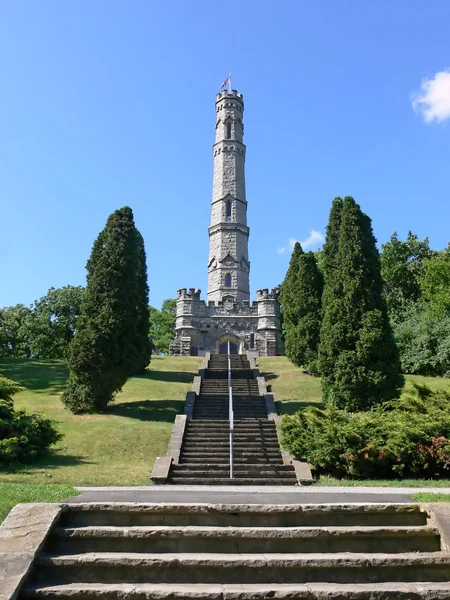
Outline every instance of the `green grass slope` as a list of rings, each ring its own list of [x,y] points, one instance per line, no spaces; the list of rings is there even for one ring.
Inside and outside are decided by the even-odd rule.
[[[307,374],[292,364],[285,356],[261,357],[256,361],[261,373],[265,378],[269,391],[274,394],[279,414],[291,414],[310,405],[323,406],[320,379]],[[450,378],[405,375],[407,380],[437,388],[450,390]]]
[[[151,365],[144,375],[130,379],[104,414],[79,416],[71,414],[61,403],[60,396],[64,388],[68,373],[64,362],[56,360],[38,361],[16,360],[0,360],[0,373],[21,383],[27,389],[14,396],[16,406],[25,408],[32,412],[43,412],[49,417],[57,421],[59,430],[64,434],[63,440],[44,458],[31,465],[0,467],[0,482],[17,483],[61,483],[80,486],[103,485],[127,485],[148,484],[151,470],[156,456],[166,454],[168,441],[176,414],[182,412],[186,394],[201,363],[201,358],[152,357]]]
[[[58,423],[59,428],[65,437],[45,458],[33,464],[0,468],[0,483],[33,484],[49,484],[67,484],[75,486],[122,485],[144,485],[149,483],[149,476],[156,456],[165,456],[175,415],[183,411],[185,396],[201,363],[201,358],[189,357],[153,357],[150,368],[141,376],[130,379],[104,415],[73,416],[62,404],[60,399],[68,374],[64,361],[53,360],[41,361],[13,360],[0,360],[0,373],[21,383],[26,389],[15,396],[15,406],[27,408],[31,412],[43,412]],[[292,413],[310,404],[321,406],[322,400],[319,379],[305,374],[283,357],[263,357],[257,360],[260,370],[265,376],[270,390],[276,397],[279,414]],[[408,377],[412,380],[432,386],[450,389],[450,379],[418,377]],[[326,485],[343,485],[328,478],[322,483]],[[8,493],[0,484],[0,498]]]

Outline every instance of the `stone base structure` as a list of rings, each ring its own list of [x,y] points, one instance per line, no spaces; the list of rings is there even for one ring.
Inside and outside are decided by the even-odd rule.
[[[206,302],[200,298],[200,290],[182,288],[178,291],[176,329],[176,336],[170,347],[170,355],[204,355],[207,350],[215,354],[226,353],[229,341],[232,354],[243,354],[250,350],[261,356],[275,356],[283,353],[283,348],[280,331],[280,306],[277,298],[278,290],[258,289],[256,301],[251,304],[245,300],[239,302],[232,296],[225,296],[223,300]]]
[[[170,355],[200,355],[208,351],[221,354],[227,352],[229,342],[232,354],[242,354],[249,350],[264,356],[283,354],[280,326],[280,308],[277,297],[277,290],[258,289],[256,301],[250,304],[250,296],[248,242],[250,229],[247,224],[247,206],[245,186],[245,162],[246,148],[243,142],[243,119],[244,103],[242,94],[232,89],[219,93],[216,98],[215,142],[213,146],[214,171],[211,210],[211,224],[208,230],[209,238],[208,279],[207,301],[200,300],[200,290],[183,288],[178,291],[176,327],[176,336],[170,347]]]

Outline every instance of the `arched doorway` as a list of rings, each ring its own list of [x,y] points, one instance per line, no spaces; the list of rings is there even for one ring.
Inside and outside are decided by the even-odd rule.
[[[236,343],[227,340],[219,344],[219,354],[228,354],[228,344],[229,342],[230,350],[230,354],[238,354],[238,347]]]

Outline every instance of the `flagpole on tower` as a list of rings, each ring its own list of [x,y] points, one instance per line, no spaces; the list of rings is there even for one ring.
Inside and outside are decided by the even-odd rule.
[[[231,95],[232,88],[231,83],[231,73],[229,73],[228,82],[228,91]]]

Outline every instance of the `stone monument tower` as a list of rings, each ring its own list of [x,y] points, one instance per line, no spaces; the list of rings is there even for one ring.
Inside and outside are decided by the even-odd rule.
[[[208,291],[207,295],[208,301],[220,301],[226,296],[232,298],[236,301],[249,300],[249,276],[248,245],[249,229],[247,225],[247,206],[245,190],[245,146],[243,142],[243,115],[244,105],[242,95],[235,92],[229,93],[225,92],[217,96],[216,107],[215,142],[213,148],[214,164],[213,187],[211,209],[211,223],[209,230]]]
[[[234,90],[220,92],[216,98],[215,142],[213,146],[214,173],[209,234],[208,283],[207,303],[200,299],[200,290],[183,288],[178,290],[175,338],[170,347],[171,355],[198,355],[210,351],[214,353],[225,353],[230,341],[231,352],[237,353],[252,350],[261,355],[274,355],[282,353],[280,326],[280,309],[277,297],[277,290],[257,290],[257,300],[250,304],[248,241],[249,231],[247,224],[247,205],[245,189],[245,158],[246,148],[243,142],[243,117],[244,103],[242,95]]]

